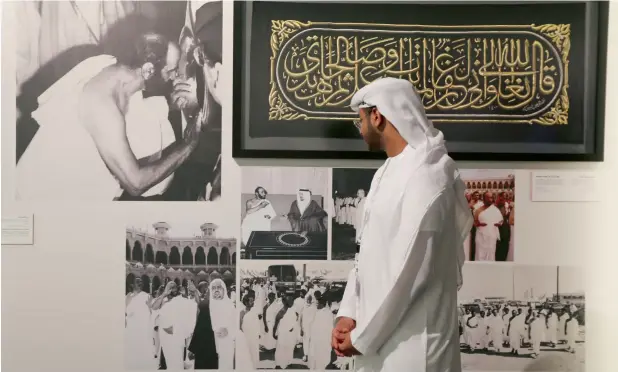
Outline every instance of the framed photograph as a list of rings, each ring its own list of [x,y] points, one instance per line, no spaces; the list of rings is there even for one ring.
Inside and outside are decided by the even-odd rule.
[[[253,261],[241,260],[240,265],[240,330],[237,334],[236,369],[241,371],[272,369],[303,370],[354,370],[352,357],[338,357],[331,346],[331,341],[333,327],[347,283],[349,273],[353,268],[353,262],[313,261]],[[247,345],[245,350],[240,350],[240,345]]]
[[[377,169],[373,168],[333,168],[332,173],[332,211],[331,258],[334,260],[354,260],[357,252],[357,244],[364,220],[363,215],[365,206],[366,198],[369,193],[372,180]]]
[[[586,370],[586,297],[583,271],[580,267],[540,265],[511,265],[468,263],[463,266],[463,285],[458,295],[462,371],[563,371],[582,372]]]
[[[126,247],[125,270],[125,309],[124,350],[126,370],[233,370],[235,349],[234,332],[237,328],[236,296],[236,241],[232,219],[222,217],[216,207],[210,206],[195,209],[149,210],[133,210],[126,215],[125,242]]]
[[[269,259],[326,260],[328,256],[328,233],[329,199],[327,195],[329,186],[329,172],[328,168],[290,167],[242,167],[242,177],[241,244],[241,259]]]
[[[497,262],[514,261],[515,247],[515,170],[463,169],[460,172],[462,179],[466,186],[465,196],[468,201],[470,209],[474,217],[474,223],[468,236],[464,242],[464,250],[466,261],[493,261]]]
[[[344,1],[316,2],[249,1],[234,3],[234,113],[233,156],[239,158],[297,158],[374,159],[386,157],[382,152],[370,152],[352,122],[357,116],[349,107],[354,93],[374,80],[384,77],[407,79],[415,85],[430,119],[445,136],[450,154],[457,160],[535,161],[603,161],[604,101],[608,16],[608,3],[591,1],[506,3],[500,2],[466,3],[462,2],[418,3],[403,2],[355,3]]]
[[[16,81],[16,132],[15,199],[28,202],[180,201],[213,202],[221,198],[221,101],[218,87],[226,85],[219,79],[222,62],[222,1],[60,1],[44,2],[27,0],[10,4],[22,26],[15,44],[16,70],[2,72],[14,74]],[[153,74],[134,74],[126,81],[126,72],[154,65]],[[209,80],[213,87],[206,86],[206,76],[217,76]],[[117,92],[118,84],[132,88]],[[202,63],[205,57],[210,63]]]

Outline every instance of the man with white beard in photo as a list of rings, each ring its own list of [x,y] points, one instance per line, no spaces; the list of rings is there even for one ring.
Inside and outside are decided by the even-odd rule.
[[[461,372],[458,319],[457,292],[463,282],[461,269],[464,261],[463,243],[473,224],[473,218],[464,194],[466,189],[454,162],[448,155],[443,135],[428,119],[419,96],[410,81],[393,78],[382,78],[360,89],[352,99],[351,108],[360,115],[356,125],[371,150],[385,150],[388,158],[375,174],[370,187],[371,191],[365,205],[359,251],[354,267],[350,272],[332,336],[332,345],[339,356],[356,356],[355,367],[358,372],[383,372],[404,371],[427,372]]]

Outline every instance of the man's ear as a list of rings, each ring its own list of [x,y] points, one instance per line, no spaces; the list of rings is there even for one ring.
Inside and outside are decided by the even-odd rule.
[[[384,118],[377,108],[375,108],[369,112],[369,122],[376,130],[381,131],[383,130],[385,126],[385,122]]]
[[[155,73],[155,69],[154,64],[150,62],[147,62],[142,65],[141,69],[141,73],[144,80],[149,80]]]

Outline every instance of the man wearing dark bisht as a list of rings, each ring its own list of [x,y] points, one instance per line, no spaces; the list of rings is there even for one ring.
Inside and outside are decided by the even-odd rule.
[[[310,190],[304,189],[300,189],[297,194],[297,199],[291,203],[289,214],[288,212],[287,217],[293,232],[326,232],[325,218],[327,214],[322,207],[320,207],[316,201],[311,199],[312,194]]]
[[[210,313],[208,289],[208,283],[202,282],[199,286],[201,300],[198,305],[198,313],[195,327],[191,341],[187,350],[194,356],[194,369],[209,369],[214,370],[218,369],[219,364],[216,349],[215,336],[212,324]]]
[[[181,58],[179,64],[179,74],[187,79],[175,84],[177,94],[171,96],[171,100],[182,108],[182,128],[192,118],[201,113],[206,119],[199,143],[189,160],[176,172],[176,180],[167,193],[167,199],[178,200],[202,200],[213,201],[221,196],[221,91],[223,84],[220,79],[222,71],[222,1],[202,1],[187,1],[186,21],[180,37]],[[186,93],[190,93],[188,99]]]

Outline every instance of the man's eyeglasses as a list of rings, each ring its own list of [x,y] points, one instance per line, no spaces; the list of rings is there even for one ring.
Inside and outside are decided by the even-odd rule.
[[[357,120],[353,120],[353,124],[357,130],[361,133],[362,124],[362,120],[360,119],[355,119]],[[369,114],[367,113],[374,110],[375,106],[370,106],[372,107],[368,107],[364,110],[368,111],[364,114],[367,115]]]

